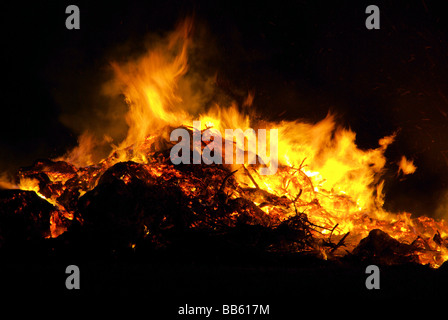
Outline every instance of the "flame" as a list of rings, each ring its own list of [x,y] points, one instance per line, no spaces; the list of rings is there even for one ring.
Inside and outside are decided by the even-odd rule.
[[[46,199],[46,197],[44,195],[40,194],[39,182],[37,179],[33,178],[25,178],[21,179],[19,184],[18,187],[20,189],[29,191],[33,191],[39,196],[44,199]]]
[[[70,151],[65,155],[54,160],[58,160],[67,161],[78,167],[82,167],[87,166],[95,164],[92,159],[92,151],[98,144],[93,135],[88,132],[84,132],[78,139],[78,145]]]
[[[259,206],[267,215],[278,215],[282,219],[304,212],[312,223],[321,226],[322,235],[331,235],[340,239],[350,233],[347,246],[352,248],[373,229],[380,228],[399,241],[411,243],[418,237],[424,238],[433,253],[421,252],[420,261],[436,267],[448,259],[447,249],[431,240],[438,233],[441,238],[448,237],[448,228],[443,220],[439,221],[429,218],[412,218],[410,213],[390,213],[383,209],[384,196],[382,175],[386,162],[385,151],[395,138],[395,134],[381,138],[376,148],[364,150],[356,146],[356,134],[350,130],[337,125],[334,115],[330,114],[317,123],[307,123],[296,120],[275,122],[260,119],[251,108],[255,95],[250,92],[240,107],[235,101],[226,106],[216,103],[197,109],[200,93],[194,92],[193,85],[187,86],[190,90],[181,90],[181,81],[188,79],[189,71],[188,57],[191,44],[192,20],[186,19],[165,41],[161,41],[140,57],[123,63],[112,62],[114,77],[104,89],[110,95],[122,94],[129,108],[125,118],[129,128],[125,139],[114,147],[109,156],[97,164],[101,169],[95,172],[96,177],[109,167],[118,162],[130,160],[145,164],[149,162],[147,146],[158,139],[169,141],[169,130],[180,126],[191,127],[193,120],[201,120],[202,130],[212,127],[224,136],[225,129],[278,129],[278,147],[279,167],[277,173],[272,176],[259,174],[260,165],[234,166],[238,170],[234,176],[241,185],[263,190],[288,199],[294,204],[281,210],[270,204]],[[78,146],[61,158],[79,168],[93,165],[92,156],[96,144],[87,133],[80,137]],[[20,180],[19,188],[34,191],[42,197],[57,204],[55,198],[48,199],[41,194],[36,179]],[[410,174],[416,170],[414,164],[403,156],[399,164],[399,172]],[[235,147],[247,151],[247,139]],[[152,167],[153,175],[160,175],[163,167]],[[197,192],[198,186],[189,186],[187,192]],[[58,224],[58,216],[52,219],[52,225]],[[60,234],[53,225],[52,235]],[[88,187],[93,188],[95,182],[89,182]],[[269,150],[269,140],[265,148]],[[81,195],[87,190],[80,190]]]
[[[403,174],[404,175],[412,174],[416,171],[417,167],[414,164],[412,160],[409,160],[404,156],[403,155],[399,163],[398,164],[399,168],[398,171],[398,175],[401,171]]]
[[[126,139],[118,146],[117,150],[122,150],[127,147],[144,142],[148,136],[157,132],[168,125],[177,126],[190,119],[189,115],[182,107],[183,100],[176,92],[179,79],[188,71],[187,56],[187,50],[189,42],[189,36],[192,26],[192,21],[187,19],[177,30],[168,37],[168,41],[161,44],[138,59],[124,64],[112,63],[115,76],[111,90],[119,90],[125,96],[125,100],[129,107],[129,111],[125,117],[129,128]]]

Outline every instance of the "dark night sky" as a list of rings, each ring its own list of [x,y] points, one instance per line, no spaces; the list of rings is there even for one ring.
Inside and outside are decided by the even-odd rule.
[[[241,3],[237,1],[169,1],[136,2],[76,1],[45,1],[29,3],[1,4],[2,73],[3,77],[0,126],[0,171],[15,171],[18,167],[32,164],[36,159],[61,155],[76,143],[80,128],[65,126],[60,119],[86,119],[86,126],[97,119],[102,101],[98,97],[98,89],[108,75],[107,62],[116,55],[123,55],[119,45],[140,42],[146,34],[171,30],[179,19],[194,12],[196,19],[202,23],[214,37],[214,51],[220,54],[209,58],[210,70],[218,73],[225,90],[236,97],[255,90],[255,106],[274,119],[284,110],[283,117],[320,120],[331,110],[337,113],[341,123],[357,132],[357,142],[360,147],[375,147],[379,138],[399,130],[398,138],[388,152],[387,207],[396,210],[410,210],[419,214],[432,212],[448,187],[448,44],[448,6],[436,1],[335,1],[329,4],[325,1],[308,1]],[[404,181],[393,181],[397,161],[402,154],[414,159],[419,170]],[[365,27],[365,8],[370,4],[378,5],[381,11],[381,30],[368,31]],[[71,4],[79,5],[81,13],[81,30],[66,30],[65,25],[65,7]]]

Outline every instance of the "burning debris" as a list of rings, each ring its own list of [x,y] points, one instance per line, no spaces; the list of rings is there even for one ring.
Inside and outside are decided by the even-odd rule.
[[[192,101],[177,95],[178,83],[188,70],[187,58],[191,21],[186,21],[168,40],[136,61],[123,64],[112,63],[116,76],[108,90],[124,96],[129,108],[126,118],[129,128],[127,136],[103,161],[92,163],[93,144],[84,136],[75,150],[56,160],[40,160],[30,167],[19,169],[16,183],[9,183],[10,189],[0,191],[0,251],[18,242],[61,239],[61,243],[75,247],[78,242],[108,252],[124,252],[143,249],[160,250],[178,246],[195,238],[201,241],[225,243],[228,248],[246,248],[260,252],[295,253],[333,260],[348,258],[384,264],[414,262],[439,267],[448,257],[448,227],[445,222],[423,217],[413,219],[409,213],[393,214],[382,209],[383,199],[381,174],[386,162],[384,152],[396,135],[380,138],[378,149],[360,150],[355,143],[356,135],[351,131],[337,127],[332,115],[315,124],[292,121],[269,122],[242,110],[234,103],[224,108],[214,103],[200,114],[182,101]],[[239,139],[233,136],[220,144],[209,134],[207,139],[195,140],[194,135],[211,129],[223,136],[227,129],[246,131],[250,128],[275,130],[279,140],[260,139],[256,150],[247,136]],[[251,162],[251,158],[266,159],[267,154],[259,155],[264,150],[278,151],[278,167],[272,176],[261,173],[268,161]],[[169,139],[170,133],[179,128],[188,136],[188,148],[179,148]],[[243,163],[225,161],[206,161],[203,154],[224,160],[234,149],[244,159]],[[412,174],[417,168],[403,156],[399,170],[404,174]],[[185,160],[173,163],[171,155],[178,153]],[[195,120],[202,125],[192,129],[187,125]],[[246,110],[253,101],[253,97],[243,102]]]
[[[146,154],[149,162],[144,164],[131,161],[115,163],[114,154],[99,165],[77,168],[63,161],[40,160],[30,167],[22,168],[18,173],[20,181],[29,181],[28,188],[34,191],[3,190],[1,201],[1,231],[2,247],[27,240],[61,237],[81,242],[108,252],[122,252],[131,249],[149,248],[153,250],[164,249],[177,246],[194,234],[201,235],[203,241],[220,239],[227,244],[266,252],[285,253],[299,253],[327,259],[339,259],[345,256],[363,261],[372,261],[382,264],[392,264],[408,262],[443,262],[442,252],[446,246],[444,238],[437,232],[432,240],[419,235],[412,243],[400,242],[379,229],[374,229],[361,241],[362,235],[353,232],[337,233],[339,224],[331,224],[333,216],[323,208],[311,179],[301,169],[284,166],[278,167],[285,180],[285,189],[290,184],[300,185],[299,193],[292,198],[281,196],[261,188],[255,165],[243,166],[233,171],[226,165],[207,164],[173,165],[169,157],[170,149]],[[353,217],[355,223],[361,223],[366,228],[375,226],[390,230],[407,227],[404,221],[387,221],[371,218],[366,214]],[[340,206],[352,203],[351,198],[335,197]],[[430,226],[422,220],[420,227],[414,222],[414,228],[421,230]],[[247,185],[236,178],[237,172],[246,177]],[[154,150],[154,146],[146,145],[145,150]],[[147,144],[154,144],[156,139],[148,139]]]

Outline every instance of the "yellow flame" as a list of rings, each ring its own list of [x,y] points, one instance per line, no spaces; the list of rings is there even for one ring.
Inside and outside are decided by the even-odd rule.
[[[194,94],[185,95],[189,90],[179,91],[179,81],[189,73],[188,58],[192,21],[187,19],[165,40],[159,43],[139,58],[122,63],[112,62],[115,77],[108,85],[109,94],[123,94],[129,110],[125,118],[129,127],[126,138],[115,148],[115,162],[129,160],[145,163],[149,160],[141,147],[153,135],[166,135],[165,127],[191,126],[193,120],[200,120],[204,129],[212,126],[224,135],[224,129],[236,129],[261,128],[278,130],[278,145],[279,167],[277,174],[270,176],[259,175],[256,166],[246,169],[252,173],[251,180],[241,169],[235,175],[239,182],[248,186],[258,187],[275,194],[293,199],[298,208],[289,207],[287,211],[282,213],[284,217],[295,214],[296,210],[306,210],[310,220],[326,227],[321,233],[338,235],[353,232],[360,237],[365,236],[371,229],[379,227],[399,239],[406,236],[408,241],[425,229],[407,214],[394,215],[383,210],[383,183],[381,175],[386,162],[385,149],[395,140],[395,134],[379,139],[377,148],[362,150],[356,144],[356,134],[352,131],[338,126],[333,115],[329,114],[326,118],[314,124],[298,121],[283,121],[277,122],[261,121],[241,109],[253,105],[254,94],[250,92],[241,107],[235,102],[223,106],[217,103],[210,107],[196,110],[186,103],[199,98]],[[91,164],[90,153],[95,144],[87,135],[80,138],[80,145],[66,157],[70,162],[79,165]],[[416,167],[403,156],[399,164],[399,170],[405,174],[413,173]],[[444,225],[431,220],[424,225],[434,234],[435,228],[446,229]],[[35,181],[23,181],[23,188],[36,189]],[[262,207],[268,215],[277,212],[272,206]],[[447,258],[445,249],[443,259]]]
[[[409,160],[404,156],[403,155],[398,165],[399,166],[398,173],[402,172],[405,175],[412,174],[416,171],[417,167],[414,164],[412,160]]]

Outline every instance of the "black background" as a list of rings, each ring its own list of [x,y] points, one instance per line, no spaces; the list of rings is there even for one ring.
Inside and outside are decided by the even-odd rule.
[[[398,130],[397,140],[388,150],[386,207],[394,211],[407,210],[417,214],[434,215],[448,188],[448,113],[447,58],[448,6],[439,1],[291,1],[286,2],[168,1],[137,2],[83,1],[70,2],[62,1],[14,2],[1,4],[2,80],[0,135],[0,171],[15,172],[18,167],[32,164],[36,159],[60,156],[76,144],[77,136],[95,122],[107,121],[101,114],[104,102],[98,96],[99,87],[109,75],[108,61],[127,53],[118,49],[124,44],[137,44],[149,33],[162,33],[173,29],[176,23],[185,16],[193,15],[213,38],[213,48],[208,56],[209,71],[217,73],[222,87],[236,97],[242,97],[249,91],[255,91],[254,106],[271,119],[287,118],[319,121],[331,110],[337,114],[339,123],[357,132],[357,143],[362,148],[377,147],[377,140]],[[370,4],[376,4],[381,10],[381,30],[365,29],[365,8]],[[81,13],[81,30],[65,29],[65,8],[72,3],[78,5]],[[402,154],[414,159],[418,171],[405,179],[396,178],[397,163]]]

